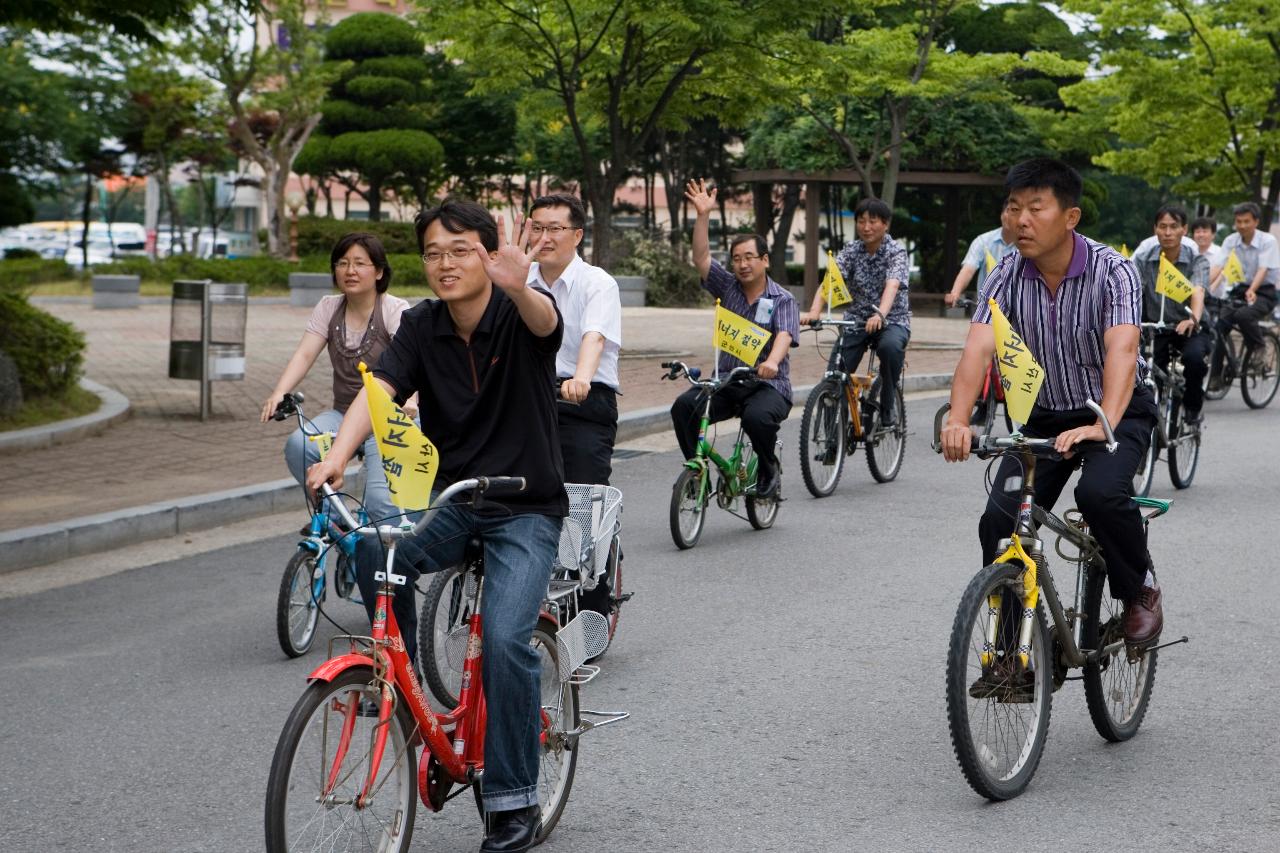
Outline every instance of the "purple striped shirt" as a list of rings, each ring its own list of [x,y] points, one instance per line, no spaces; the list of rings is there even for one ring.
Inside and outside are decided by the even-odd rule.
[[[986,300],[993,297],[1046,373],[1037,402],[1039,407],[1059,411],[1083,408],[1086,400],[1102,401],[1105,352],[1104,335],[1107,329],[1119,325],[1139,325],[1142,317],[1142,288],[1139,274],[1133,263],[1108,246],[1074,234],[1074,249],[1067,272],[1055,295],[1051,294],[1036,265],[1016,251],[1004,256],[985,282],[971,322],[989,324],[992,316]],[[1141,385],[1148,369],[1140,355],[1137,360],[1136,384]]]
[[[763,323],[757,317],[760,300],[749,304],[740,284],[734,275],[713,259],[707,277],[702,283],[703,288],[719,299],[723,307],[770,331],[773,335],[761,351],[757,364],[765,360],[772,349],[774,339],[780,333],[785,332],[791,335],[791,347],[799,347],[798,309],[794,297],[769,277],[761,297],[773,300],[772,316]],[[789,354],[782,359],[776,378],[760,380],[774,387],[790,403],[792,399],[792,388],[789,376]],[[743,364],[742,360],[723,352],[719,352],[719,370],[722,375]]]

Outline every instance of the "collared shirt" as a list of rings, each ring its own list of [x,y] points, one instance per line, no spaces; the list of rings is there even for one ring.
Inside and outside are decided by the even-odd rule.
[[[1158,244],[1141,252],[1135,252],[1132,259],[1138,270],[1143,287],[1143,320],[1149,322],[1179,322],[1188,317],[1177,303],[1156,292],[1156,285],[1162,252]],[[1208,259],[1183,243],[1180,248],[1179,258],[1173,264],[1194,286],[1207,290],[1210,270]]]
[[[1158,246],[1158,238],[1154,233],[1140,242],[1136,248],[1131,252],[1131,258],[1136,258],[1151,251],[1153,246]],[[1185,247],[1190,249],[1194,252],[1198,253],[1199,249],[1192,238],[1184,235],[1181,239],[1181,244]]]
[[[1007,254],[1016,250],[1016,242],[1004,242],[1003,228],[997,228],[981,234],[972,241],[962,262],[962,266],[969,266],[977,269],[976,280],[976,286],[980,290],[987,277],[986,260],[987,251],[998,262]]]
[[[1220,252],[1219,261],[1224,267],[1232,251],[1235,251],[1244,272],[1245,282],[1237,284],[1233,291],[1233,295],[1242,295],[1252,281],[1260,266],[1265,267],[1267,271],[1259,288],[1273,294],[1280,275],[1280,250],[1277,239],[1272,235],[1259,229],[1255,233],[1251,243],[1244,243],[1238,232],[1233,232],[1224,239]]]
[[[620,297],[616,280],[602,268],[588,264],[577,254],[557,279],[548,284],[542,280],[540,265],[535,261],[531,266],[527,283],[548,286],[563,317],[564,337],[556,359],[557,376],[568,379],[575,375],[583,337],[592,331],[604,336],[605,342],[598,366],[590,381],[604,383],[615,390],[619,388],[618,359],[622,342]]]
[[[777,335],[784,332],[791,336],[791,347],[798,347],[799,326],[798,321],[799,313],[794,297],[770,278],[766,279],[765,289],[755,302],[749,304],[740,284],[734,275],[713,259],[706,279],[702,281],[703,288],[720,300],[723,307],[770,331],[772,336],[762,349],[756,365],[767,359]],[[781,361],[776,378],[760,380],[774,387],[789,403],[792,399],[792,388],[789,373],[789,352]],[[718,370],[724,374],[745,363],[728,353],[719,352]],[[763,311],[762,299],[772,299],[772,315],[766,320],[759,312]]]
[[[852,301],[843,314],[845,320],[865,321],[878,310],[887,280],[894,279],[900,283],[890,310],[884,320],[885,324],[895,324],[910,328],[910,313],[908,299],[909,270],[906,250],[886,233],[876,253],[868,253],[862,241],[854,240],[844,246],[835,259],[849,289]]]
[[[1021,335],[1046,374],[1036,405],[1057,412],[1084,408],[1086,400],[1102,401],[1106,330],[1118,325],[1139,325],[1142,314],[1142,285],[1135,265],[1110,247],[1073,233],[1073,253],[1067,272],[1055,294],[1051,294],[1035,264],[1017,252],[1004,257],[985,284],[971,322],[991,324],[991,313],[986,300],[993,297],[1016,331]],[[1147,366],[1138,355],[1136,384],[1144,382]]]
[[[468,343],[458,335],[445,302],[426,299],[403,314],[400,326],[373,373],[393,386],[398,402],[417,391],[423,432],[438,449],[440,464],[436,482],[440,488],[464,478],[480,476],[524,476],[528,482],[524,492],[487,499],[484,514],[533,513],[563,518],[568,510],[560,448],[554,387],[555,354],[560,344],[564,326],[557,309],[557,328],[547,337],[536,337],[523,322],[514,303],[500,288],[493,286],[489,302]]]

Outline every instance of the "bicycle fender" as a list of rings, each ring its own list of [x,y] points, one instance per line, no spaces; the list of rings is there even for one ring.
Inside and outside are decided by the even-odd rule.
[[[330,682],[346,671],[358,666],[369,668],[373,667],[373,661],[369,656],[351,653],[339,656],[326,661],[314,669],[306,679],[310,682],[319,681]]]
[[[690,459],[683,462],[683,466],[692,470],[699,471],[703,470],[706,466],[705,462],[696,458],[694,459]]]
[[[318,555],[321,553],[321,546],[316,540],[308,538],[299,541],[298,546],[300,548],[305,548]]]

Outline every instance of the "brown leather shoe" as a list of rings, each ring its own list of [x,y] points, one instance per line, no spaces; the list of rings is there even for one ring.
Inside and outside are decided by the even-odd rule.
[[[1154,644],[1158,640],[1163,627],[1162,596],[1161,589],[1144,586],[1136,597],[1126,605],[1122,619],[1122,628],[1126,643],[1132,646],[1143,647]]]

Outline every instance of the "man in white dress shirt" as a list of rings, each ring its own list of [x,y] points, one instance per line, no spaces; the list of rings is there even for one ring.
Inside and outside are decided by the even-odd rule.
[[[1237,307],[1229,307],[1220,314],[1217,327],[1223,336],[1229,333],[1233,325],[1239,328],[1248,348],[1255,348],[1264,342],[1258,323],[1269,316],[1276,303],[1276,287],[1280,279],[1280,247],[1275,237],[1259,228],[1261,213],[1260,207],[1251,201],[1234,207],[1235,231],[1225,238],[1219,252],[1218,262],[1211,267],[1211,283],[1216,285],[1219,278],[1225,278],[1224,271],[1230,257],[1234,252],[1245,278],[1232,286],[1229,295],[1246,303]],[[1226,353],[1219,347],[1213,354],[1212,376],[1219,376]]]
[[[976,290],[980,292],[988,273],[986,257],[990,255],[994,263],[998,263],[1004,255],[1016,250],[1016,225],[1010,218],[1005,205],[1001,212],[1001,227],[981,234],[971,242],[950,291],[944,297],[945,304],[952,307],[976,275]]]

